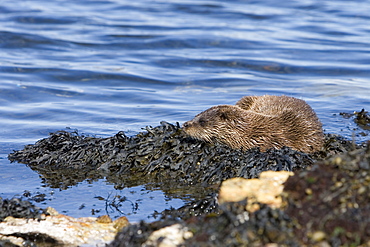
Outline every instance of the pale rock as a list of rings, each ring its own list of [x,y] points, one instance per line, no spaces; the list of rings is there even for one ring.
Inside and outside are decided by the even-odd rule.
[[[147,240],[142,246],[145,247],[151,246],[162,247],[168,247],[177,246],[184,243],[185,240],[190,238],[193,237],[193,233],[187,230],[189,229],[186,228],[179,224],[175,224],[170,226],[162,228],[152,233]]]
[[[5,218],[3,222],[0,222],[0,245],[3,243],[12,243],[17,246],[23,246],[24,240],[31,239],[35,239],[35,243],[44,246],[80,246],[84,245],[97,246],[105,246],[114,239],[118,230],[116,225],[120,224],[120,228],[124,226],[124,221],[128,223],[127,219],[119,219],[113,222],[101,223],[94,217],[89,217],[75,218],[60,214],[52,210],[52,215],[44,216],[45,220],[16,218],[10,217]],[[14,238],[18,236],[22,236],[22,238]]]
[[[228,202],[236,202],[241,201],[247,198],[248,200],[247,211],[253,212],[259,209],[258,205],[254,204],[256,202],[263,203],[268,205],[273,208],[277,208],[281,207],[282,201],[281,196],[280,196],[283,190],[283,184],[288,178],[290,176],[294,175],[293,172],[283,171],[266,171],[261,173],[259,179],[232,178],[224,181],[221,186],[219,193],[218,200],[220,204]]]

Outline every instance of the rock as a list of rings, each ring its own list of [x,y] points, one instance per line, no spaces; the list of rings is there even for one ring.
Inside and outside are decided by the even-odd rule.
[[[128,219],[124,216],[121,217],[117,219],[113,222],[113,227],[118,231],[123,230],[121,229],[129,225],[129,223]]]
[[[102,224],[106,223],[107,224],[112,223],[112,219],[107,215],[101,215],[103,216],[99,216],[96,220],[97,223],[102,223]]]
[[[112,222],[108,216],[100,217],[100,219],[92,217],[75,218],[60,214],[56,214],[54,209],[52,214],[54,215],[46,216],[44,220],[19,218],[15,218],[9,215],[3,222],[0,222],[0,244],[11,243],[17,246],[28,246],[24,243],[31,240],[35,245],[50,246],[60,245],[65,246],[79,246],[85,244],[96,246],[104,246],[113,240],[117,232],[120,228],[116,229],[117,221]],[[118,222],[124,221],[122,218]],[[100,223],[101,219],[105,219]],[[127,225],[128,223],[127,218],[126,220]]]
[[[281,171],[276,172],[272,171],[266,171],[261,173],[259,179],[232,178],[224,181],[221,186],[218,199],[220,204],[227,202],[236,202],[248,199],[247,210],[253,212],[259,208],[255,202],[263,203],[268,205],[273,208],[278,208],[282,205],[282,200],[280,196],[283,190],[283,184],[288,178],[288,177],[293,175],[293,172]]]
[[[323,241],[326,237],[326,236],[325,232],[319,231],[317,231],[313,233],[311,237],[312,240],[316,242],[318,242]]]
[[[152,233],[147,240],[142,246],[144,247],[153,246],[164,247],[168,247],[177,246],[183,244],[185,240],[190,238],[194,235],[186,228],[179,224],[175,224],[170,226],[162,228]]]
[[[324,244],[324,240],[332,246],[348,246],[352,245],[357,246],[367,243],[370,238],[370,169],[370,142],[368,142],[367,147],[353,150],[317,163],[312,167],[306,171],[302,171],[289,178],[285,184],[284,193],[284,198],[287,206],[285,211],[292,219],[295,223],[295,234],[304,241],[304,245],[312,245],[322,240],[320,243]],[[312,238],[307,238],[307,236],[312,236]]]

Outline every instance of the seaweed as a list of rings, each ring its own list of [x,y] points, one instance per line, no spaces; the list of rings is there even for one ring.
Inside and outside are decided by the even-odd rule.
[[[352,150],[332,157],[324,161],[318,161],[308,169],[300,171],[289,178],[285,184],[283,196],[285,206],[279,209],[273,209],[263,204],[257,203],[260,209],[252,213],[246,211],[247,200],[218,205],[214,194],[197,201],[191,202],[177,210],[173,209],[162,211],[160,220],[152,223],[141,222],[127,227],[117,234],[115,240],[108,246],[113,247],[136,246],[153,246],[153,241],[157,245],[173,239],[171,233],[153,240],[154,232],[171,225],[176,225],[189,232],[191,237],[183,238],[180,246],[263,246],[273,243],[279,246],[352,246],[366,245],[370,237],[370,220],[368,216],[370,212],[369,200],[370,190],[369,182],[370,158],[370,142],[363,148]]]
[[[33,145],[27,145],[23,150],[15,151],[8,156],[9,160],[24,163],[41,174],[45,182],[51,187],[66,188],[86,179],[92,180],[106,177],[107,181],[114,183],[118,188],[151,183],[159,187],[181,188],[187,186],[207,186],[219,183],[226,179],[234,177],[255,178],[263,171],[270,170],[277,171],[282,170],[293,171],[306,168],[315,162],[310,155],[284,147],[278,150],[272,149],[262,153],[258,148],[247,150],[235,150],[219,144],[214,145],[191,139],[185,136],[179,125],[173,125],[162,121],[160,126],[154,127],[146,127],[144,131],[128,138],[122,131],[109,138],[98,138],[80,135],[76,132],[59,131],[51,134],[48,138],[40,140]]]
[[[272,209],[269,207],[261,204],[259,210],[253,213],[249,213],[245,211],[246,201],[224,204],[221,208],[220,214],[210,214],[189,218],[185,221],[171,218],[151,223],[140,222],[139,224],[131,225],[125,228],[117,234],[115,240],[107,246],[112,247],[137,246],[153,246],[146,243],[152,233],[167,226],[178,224],[184,229],[190,231],[192,237],[185,240],[180,246],[262,246],[271,243],[288,246],[299,246],[299,242],[294,235],[293,228],[294,224],[288,216],[282,210],[276,209]],[[158,247],[163,239],[159,238],[156,244]]]
[[[368,113],[365,109],[360,110],[362,111],[355,111],[352,113],[341,112],[340,115],[347,119],[352,118],[353,118],[353,120],[361,129],[366,130],[370,130],[370,117]],[[365,134],[363,135],[368,135],[366,134]]]
[[[43,209],[32,204],[30,201],[20,198],[4,199],[0,197],[0,222],[4,220],[6,217],[11,216],[15,218],[35,218],[40,220],[44,218],[42,215],[44,215],[48,214],[45,209]]]

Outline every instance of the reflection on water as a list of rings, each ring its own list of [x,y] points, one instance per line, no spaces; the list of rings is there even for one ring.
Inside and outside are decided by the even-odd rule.
[[[35,204],[43,208],[47,206],[53,207],[61,213],[74,217],[98,216],[108,214],[113,219],[123,216],[125,216],[132,222],[138,221],[142,219],[153,220],[152,214],[155,210],[160,211],[172,207],[177,208],[183,205],[182,200],[178,199],[170,198],[160,191],[156,190],[148,190],[143,186],[138,186],[116,190],[113,185],[105,182],[105,180],[89,181],[85,181],[80,183],[71,189],[63,190],[48,188],[38,188],[35,185],[40,183],[40,177],[25,166],[17,165],[17,174],[11,174],[5,169],[12,169],[12,165],[8,165],[0,161],[0,178],[8,182],[2,186],[1,198],[11,198],[15,196],[21,196],[29,199]]]
[[[157,126],[162,120],[174,123],[188,120],[201,111],[215,104],[233,104],[244,95],[284,94],[305,99],[317,112],[324,125],[326,132],[340,134],[352,139],[353,132],[357,141],[369,140],[368,136],[359,135],[358,126],[350,119],[343,118],[339,113],[370,109],[370,29],[369,23],[370,3],[327,0],[282,2],[266,1],[144,1],[136,2],[123,0],[101,1],[48,1],[36,0],[19,2],[14,6],[14,1],[4,0],[0,7],[0,116],[2,127],[0,133],[1,163],[4,188],[11,189],[12,194],[22,194],[24,189],[34,190],[43,185],[38,176],[26,167],[21,167],[26,177],[15,176],[22,165],[10,165],[6,159],[6,154],[47,136],[49,132],[69,127],[91,135],[110,136],[121,130],[133,135],[147,125]],[[70,215],[75,213],[74,208],[62,200],[69,193],[78,195],[78,188],[72,188],[59,194],[45,204],[60,203]],[[101,182],[90,185],[103,193],[112,188],[101,186]],[[139,213],[144,218],[153,211]],[[6,191],[1,191],[0,196],[11,195]]]

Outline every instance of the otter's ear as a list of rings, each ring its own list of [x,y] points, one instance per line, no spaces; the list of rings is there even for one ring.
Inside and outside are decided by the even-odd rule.
[[[230,113],[231,112],[227,111],[224,110],[220,112],[220,118],[223,120],[229,120],[230,118]]]
[[[240,114],[243,110],[236,106],[228,105],[220,109],[219,114],[221,120],[232,121],[240,117]]]

